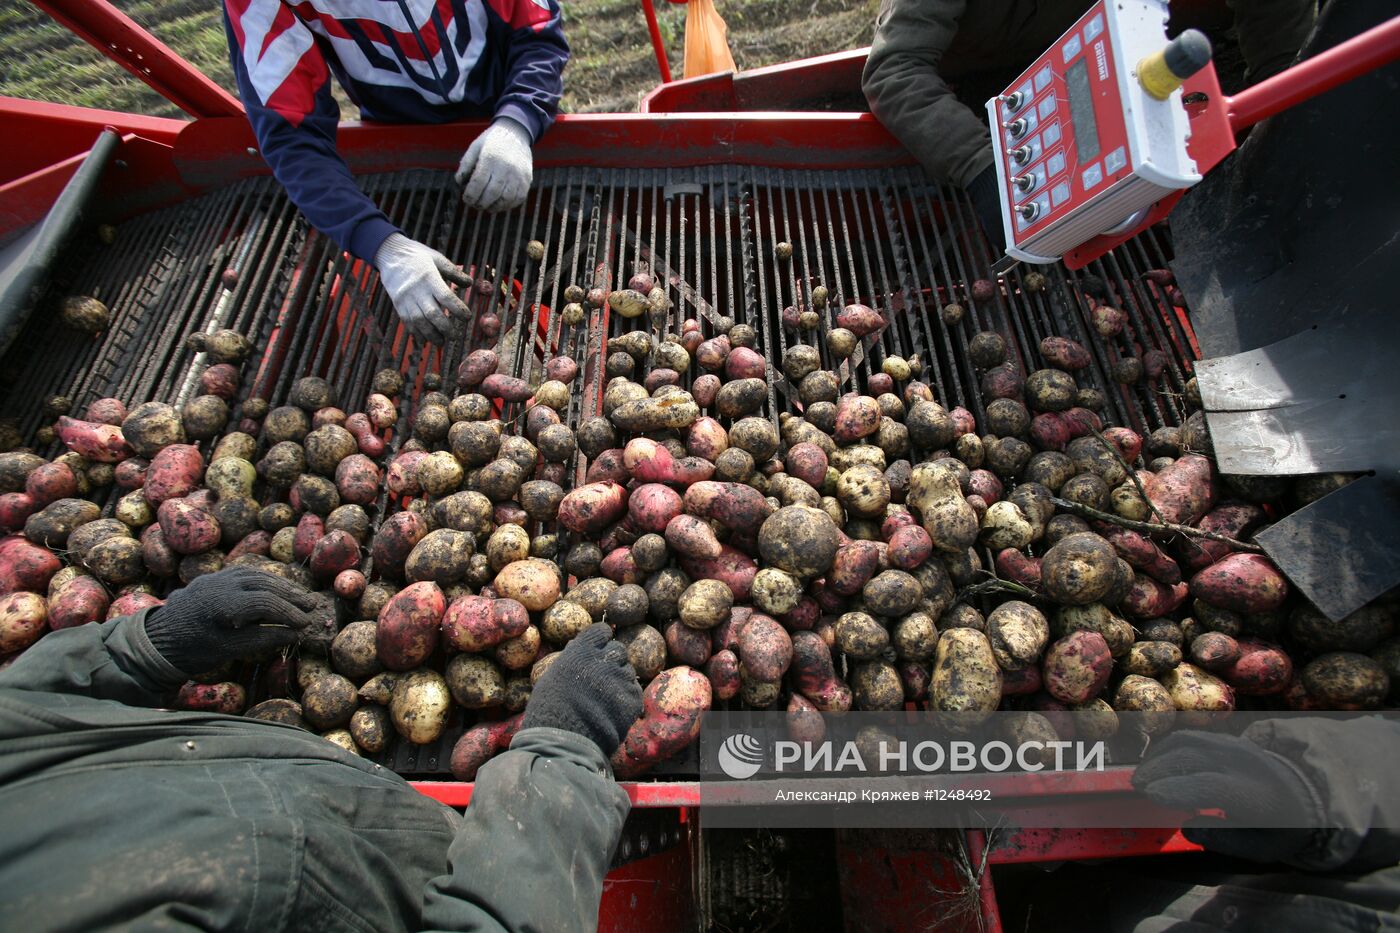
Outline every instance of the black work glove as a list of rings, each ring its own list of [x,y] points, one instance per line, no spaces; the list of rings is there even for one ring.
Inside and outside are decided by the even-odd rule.
[[[1317,830],[1312,828],[1271,828],[1271,823],[1296,821],[1317,811],[1317,796],[1300,773],[1285,758],[1242,737],[1183,730],[1153,745],[1146,760],[1136,770],[1132,784],[1159,806],[1188,811],[1221,809],[1225,818],[1199,816],[1187,821],[1182,830],[1187,839],[1212,851],[1260,862],[1284,861],[1301,853]]]
[[[302,632],[314,626],[314,611],[321,604],[314,593],[272,574],[250,568],[236,567],[197,577],[187,586],[171,593],[164,604],[149,611],[143,624],[154,649],[174,667],[191,677],[213,669],[227,661],[297,642]]]
[[[643,712],[641,690],[635,671],[629,663],[625,646],[612,639],[612,629],[602,622],[591,625],[569,643],[558,660],[552,663],[533,688],[520,728],[549,727],[573,732],[594,741],[606,757],[616,751],[627,731]]]
[[[998,253],[1004,253],[1006,247],[1004,227],[1002,217],[995,162],[976,176],[965,188],[972,202],[983,231]]]

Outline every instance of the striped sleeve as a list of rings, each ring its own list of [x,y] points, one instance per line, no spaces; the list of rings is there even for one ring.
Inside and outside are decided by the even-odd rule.
[[[562,10],[558,0],[487,0],[491,11],[506,23],[511,31],[505,85],[496,105],[495,116],[511,118],[525,126],[535,141],[553,123],[562,93],[562,72],[569,58],[569,47],[564,35]]]
[[[231,62],[241,97],[262,154],[276,178],[310,224],[356,256],[371,262],[381,242],[397,229],[357,185],[335,146],[339,109],[331,93],[329,69],[312,33],[283,0],[225,0],[224,11]]]

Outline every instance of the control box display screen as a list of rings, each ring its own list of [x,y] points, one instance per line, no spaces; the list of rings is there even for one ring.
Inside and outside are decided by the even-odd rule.
[[[1099,156],[1101,148],[1094,108],[1086,58],[1082,57],[1066,70],[1065,77],[1079,164],[1083,165],[1093,161]]]

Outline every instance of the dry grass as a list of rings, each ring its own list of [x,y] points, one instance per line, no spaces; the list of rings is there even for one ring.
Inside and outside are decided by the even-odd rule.
[[[0,4],[0,94],[163,116],[181,116],[180,110],[48,18],[41,10],[25,1]],[[575,112],[631,111],[659,79],[639,0],[563,0],[573,56],[565,75],[564,110]],[[718,7],[729,25],[731,50],[741,70],[868,45],[879,0],[719,0]],[[227,89],[233,89],[218,0],[115,0],[115,4]],[[659,18],[674,75],[681,76],[686,7],[657,0]],[[342,98],[342,112],[352,119],[353,108]]]

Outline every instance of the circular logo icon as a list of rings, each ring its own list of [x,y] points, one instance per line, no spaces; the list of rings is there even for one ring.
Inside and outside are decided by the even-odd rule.
[[[763,747],[759,741],[747,733],[736,733],[723,740],[717,755],[719,766],[724,773],[731,778],[741,780],[751,777],[758,772],[763,762]]]

